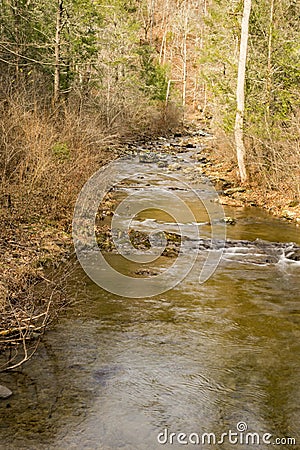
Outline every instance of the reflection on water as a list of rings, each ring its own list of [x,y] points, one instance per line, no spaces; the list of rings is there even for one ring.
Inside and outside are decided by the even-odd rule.
[[[223,259],[217,272],[207,283],[199,285],[197,270],[192,271],[186,280],[174,289],[155,298],[131,299],[117,297],[102,290],[89,281],[79,268],[70,282],[70,290],[77,293],[81,301],[73,310],[68,312],[46,336],[36,356],[19,371],[2,375],[0,380],[15,392],[10,399],[1,402],[0,449],[97,449],[153,450],[161,447],[157,441],[157,434],[167,428],[170,432],[199,433],[210,432],[219,436],[230,429],[235,430],[238,422],[246,422],[250,431],[272,434],[277,437],[293,437],[299,440],[300,418],[300,359],[299,264],[273,263],[262,265],[231,256]],[[228,210],[226,214],[238,217],[237,226],[228,229],[230,238],[253,240],[258,237],[278,241],[299,241],[297,228],[268,217],[265,213],[251,210]],[[216,449],[245,448],[239,445],[226,444],[202,447]],[[271,448],[264,444],[247,448]],[[178,444],[164,448],[182,448]],[[120,257],[117,263],[122,266],[124,262]],[[298,448],[294,446],[285,446],[281,448]],[[128,264],[123,270],[130,271]]]

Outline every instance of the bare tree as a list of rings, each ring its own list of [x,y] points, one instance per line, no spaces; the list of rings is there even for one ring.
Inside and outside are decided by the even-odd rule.
[[[183,62],[182,69],[182,99],[183,115],[183,119],[184,121],[185,109],[186,105],[187,83],[187,43],[189,28],[188,30],[189,22],[189,14],[190,14],[188,1],[187,3],[185,0],[184,5],[184,21],[183,25],[182,48],[182,58]]]
[[[251,0],[244,0],[244,7],[241,30],[240,51],[238,67],[238,75],[236,95],[237,103],[237,107],[235,125],[235,137],[236,149],[239,171],[242,184],[246,182],[248,177],[245,162],[245,154],[246,154],[243,137],[244,131],[244,127],[245,93],[245,83],[246,67],[248,43],[249,27],[249,20],[251,9]]]
[[[60,71],[61,59],[60,55],[61,39],[62,24],[63,8],[63,0],[57,0],[56,26],[55,43],[55,65],[54,78],[54,82],[53,101],[54,105],[58,103],[60,98]]]
[[[271,90],[272,92],[272,52],[273,40],[274,14],[275,0],[271,0],[270,9],[269,35],[268,38],[268,47],[267,70],[266,91],[268,98],[267,96],[266,111],[266,116],[268,120],[270,116]]]

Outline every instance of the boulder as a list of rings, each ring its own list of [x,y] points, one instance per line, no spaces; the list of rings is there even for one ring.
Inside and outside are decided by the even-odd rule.
[[[4,399],[8,398],[12,395],[12,391],[6,387],[2,385],[0,385],[0,399]]]
[[[286,258],[287,258],[294,261],[300,262],[300,249],[295,248],[295,249],[292,250],[286,253]]]
[[[297,215],[296,212],[288,210],[283,210],[282,213],[282,217],[289,220],[293,220],[296,216]]]
[[[227,216],[228,217],[224,217],[223,221],[227,224],[232,225],[236,224],[236,220],[234,218]]]
[[[246,188],[244,187],[237,187],[233,188],[229,188],[224,190],[224,195],[231,195],[237,193],[241,193],[246,191]]]

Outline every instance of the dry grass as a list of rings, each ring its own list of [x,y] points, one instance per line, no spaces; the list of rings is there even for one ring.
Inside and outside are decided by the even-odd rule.
[[[125,103],[110,106],[115,110],[120,109],[109,122],[103,111],[105,105],[94,104],[90,100],[84,106],[80,98],[72,98],[58,110],[54,111],[26,99],[27,93],[5,96],[0,103],[0,198],[2,206],[15,209],[24,220],[30,217],[43,215],[55,220],[65,217],[71,211],[80,188],[96,168],[115,158],[120,152],[121,143],[136,137],[157,135],[176,125],[176,110],[169,107],[168,112],[158,104],[147,105],[144,98],[139,103],[132,98]]]
[[[276,130],[276,136],[270,133],[267,138],[260,138],[254,133],[245,135],[245,143],[247,154],[247,164],[249,175],[249,180],[250,186],[258,191],[265,193],[265,200],[271,202],[278,194],[285,205],[291,202],[300,203],[300,113],[294,117],[293,121],[288,129],[283,127]],[[225,169],[232,170],[231,176],[235,183],[239,183],[239,178],[237,168],[234,138],[228,135],[217,126],[215,130],[216,138],[212,157],[217,161],[222,163]]]
[[[248,156],[248,163],[252,180],[254,180],[260,185],[266,188],[267,192],[285,192],[288,198],[300,201],[300,115],[294,117],[293,121],[289,128],[276,129],[276,136],[270,133],[268,138],[260,139],[254,136],[250,136],[247,140]]]
[[[25,85],[13,90],[9,84],[7,90],[0,95],[0,248],[2,256],[0,264],[0,310],[1,314],[0,329],[0,343],[23,343],[23,357],[27,358],[26,341],[30,338],[32,330],[45,326],[62,302],[63,295],[51,281],[45,271],[45,262],[62,259],[69,250],[72,213],[77,196],[85,182],[97,169],[115,158],[121,153],[124,141],[150,137],[165,132],[177,123],[176,109],[169,107],[167,111],[158,104],[149,105],[144,98],[138,100],[132,95],[115,95],[108,106],[106,98],[83,99],[75,94],[54,111],[41,91],[40,99],[35,89],[28,90]],[[42,296],[36,291],[41,284],[46,286]],[[37,322],[32,322],[33,317],[38,317]],[[48,305],[51,297],[51,309]]]

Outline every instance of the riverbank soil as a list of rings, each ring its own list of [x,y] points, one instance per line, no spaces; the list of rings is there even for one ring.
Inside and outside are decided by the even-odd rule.
[[[263,186],[252,176],[246,185],[241,186],[235,159],[229,158],[224,158],[224,151],[222,151],[222,147],[228,144],[221,141],[213,139],[210,144],[205,148],[207,162],[203,171],[214,182],[221,188],[220,201],[223,205],[234,206],[250,206],[263,208],[273,215],[282,219],[300,224],[300,200],[285,182],[277,186]]]
[[[73,157],[65,161],[52,161],[38,188],[33,190],[27,183],[20,184],[17,179],[6,187],[0,203],[0,249],[1,253],[0,272],[0,353],[19,344],[18,353],[0,368],[4,370],[29,358],[31,353],[29,349],[35,349],[35,342],[42,334],[47,326],[70,300],[65,291],[65,280],[74,263],[67,263],[73,252],[71,233],[72,214],[77,195],[85,181],[94,171],[96,165],[101,166],[116,157],[116,152],[104,147],[98,154],[91,153],[89,159],[79,172],[79,164],[85,164],[82,160],[73,162]]]
[[[0,369],[5,369],[28,359],[35,346],[35,342],[44,332],[45,328],[67,302],[63,282],[59,280],[57,270],[60,263],[66,265],[70,254],[71,240],[69,235],[57,227],[39,221],[32,223],[20,223],[11,215],[4,218],[2,214],[0,234],[0,249],[1,253],[0,272],[0,311],[1,315],[0,328],[0,353],[6,349],[14,347],[18,344],[22,344],[17,353],[10,357],[4,367]]]

